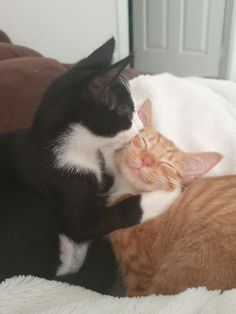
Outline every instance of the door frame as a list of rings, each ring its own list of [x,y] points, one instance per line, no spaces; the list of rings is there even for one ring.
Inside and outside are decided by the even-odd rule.
[[[236,6],[234,0],[226,0],[226,5],[224,15],[224,20],[222,37],[221,50],[221,60],[219,74],[219,78],[224,79],[230,79],[232,62],[236,62],[236,60],[234,61],[233,61],[235,50],[234,51],[232,50],[236,48],[233,48],[234,44],[236,46],[236,33],[233,28],[236,28]]]
[[[117,56],[119,60],[129,55],[130,51],[129,42],[129,17],[128,0],[114,0],[116,1],[117,15]]]

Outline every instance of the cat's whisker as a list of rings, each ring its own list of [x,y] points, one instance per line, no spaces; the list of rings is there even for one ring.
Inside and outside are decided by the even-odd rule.
[[[188,188],[178,183],[170,181],[171,180],[163,179],[159,178],[158,180],[162,183],[166,183],[171,184],[175,186],[182,188],[180,189],[188,190]]]

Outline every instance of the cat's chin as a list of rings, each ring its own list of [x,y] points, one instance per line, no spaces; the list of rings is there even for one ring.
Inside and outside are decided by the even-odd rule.
[[[138,168],[133,167],[129,167],[125,169],[120,169],[121,174],[122,174],[132,187],[138,192],[150,192],[156,189],[145,179],[145,177],[143,173],[142,175],[142,170]]]
[[[144,169],[142,168],[130,167],[130,172],[133,174],[135,179],[137,180],[137,179],[143,183],[144,184],[150,184],[150,182],[146,178],[144,173]]]

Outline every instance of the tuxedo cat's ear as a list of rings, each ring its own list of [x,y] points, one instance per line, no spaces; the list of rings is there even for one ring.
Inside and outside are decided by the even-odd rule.
[[[106,84],[110,84],[113,80],[115,80],[126,66],[130,64],[133,58],[133,55],[130,55],[120,61],[114,64],[109,68],[107,69],[103,75],[104,78],[103,79]]]
[[[118,77],[121,72],[132,60],[133,56],[131,55],[105,69],[93,78],[89,85],[90,85],[90,89],[95,99],[104,89],[108,86]]]
[[[115,40],[113,36],[111,39],[110,39],[101,46],[94,51],[89,56],[78,63],[80,70],[85,69],[91,66],[95,69],[96,68],[101,69],[106,67],[110,65],[112,61],[113,54],[115,45]]]
[[[183,180],[182,184],[186,184],[191,182],[191,181],[200,177],[206,173],[210,170],[217,164],[219,163],[222,158],[222,155],[218,153],[214,152],[204,152],[202,153],[184,153],[183,159],[181,160],[180,165],[181,169],[181,173]]]
[[[145,127],[152,127],[152,104],[151,100],[148,99],[144,101],[144,102],[141,106],[138,111],[138,115],[144,126]]]

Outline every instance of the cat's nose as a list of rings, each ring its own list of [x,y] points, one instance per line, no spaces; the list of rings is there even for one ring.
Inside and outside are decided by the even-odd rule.
[[[153,158],[151,156],[147,155],[143,155],[141,158],[141,165],[143,166],[147,166],[149,167],[153,165]]]

